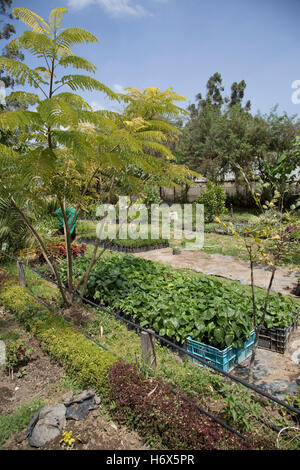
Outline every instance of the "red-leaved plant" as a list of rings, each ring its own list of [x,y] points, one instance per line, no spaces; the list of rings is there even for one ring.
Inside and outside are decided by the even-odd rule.
[[[49,255],[51,255],[58,259],[65,259],[67,255],[66,250],[66,246],[64,242],[52,242],[54,243],[49,243],[46,245],[46,249]],[[71,248],[72,258],[76,258],[84,254],[86,250],[87,246],[84,243],[79,245],[75,244],[71,244]],[[39,262],[43,262],[45,261],[42,253],[40,249],[37,249],[37,255],[39,258]]]
[[[118,362],[110,369],[108,379],[110,399],[115,402],[114,414],[120,424],[133,425],[138,432],[145,437],[156,437],[162,446],[171,449],[200,450],[225,449],[248,449],[262,447],[261,443],[256,446],[252,440],[243,441],[240,437],[231,433],[214,421],[197,410],[193,405],[186,402],[177,395],[172,394],[172,386],[159,378],[145,379],[138,371],[135,365]]]

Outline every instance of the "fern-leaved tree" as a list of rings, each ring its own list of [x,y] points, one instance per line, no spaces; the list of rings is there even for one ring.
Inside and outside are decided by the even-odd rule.
[[[86,59],[71,52],[74,46],[90,43],[98,43],[97,37],[80,27],[61,28],[63,16],[67,11],[64,7],[51,10],[48,21],[26,8],[13,8],[13,15],[29,28],[9,44],[10,49],[24,50],[32,54],[40,63],[38,67],[33,68],[13,58],[0,57],[0,67],[24,86],[24,90],[11,93],[7,100],[15,100],[36,107],[32,110],[8,110],[0,115],[0,129],[16,133],[19,142],[30,143],[30,150],[20,154],[8,145],[0,145],[0,196],[7,199],[34,238],[59,286],[65,304],[70,305],[73,297],[68,294],[80,289],[84,295],[91,269],[103,251],[98,254],[99,242],[95,247],[88,269],[76,285],[73,276],[70,228],[73,222],[68,225],[66,206],[71,203],[76,209],[75,218],[79,211],[89,203],[89,194],[99,174],[104,173],[121,175],[132,185],[141,183],[128,169],[133,167],[152,177],[161,185],[173,185],[175,181],[187,182],[192,174],[190,170],[173,162],[174,158],[166,143],[171,138],[176,138],[177,131],[164,120],[164,116],[175,116],[183,111],[174,102],[184,99],[170,88],[163,92],[156,88],[149,88],[142,92],[131,87],[125,94],[117,94],[94,77],[96,66]],[[51,200],[58,203],[63,215],[68,270],[67,293],[62,284],[55,260],[47,250],[45,237],[34,225],[28,216],[28,207],[41,211]],[[125,110],[122,114],[103,110],[95,112],[81,95],[83,91],[102,92],[112,100],[125,101]]]

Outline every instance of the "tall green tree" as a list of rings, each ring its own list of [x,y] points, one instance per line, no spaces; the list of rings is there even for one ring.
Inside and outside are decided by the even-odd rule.
[[[295,167],[297,157],[293,147],[299,126],[296,116],[289,116],[285,113],[279,115],[275,106],[268,114],[263,115],[259,113],[253,115],[250,111],[252,103],[248,100],[244,105],[246,84],[244,80],[232,83],[230,96],[224,96],[223,92],[222,79],[219,73],[214,73],[207,82],[207,91],[205,99],[200,93],[196,97],[196,104],[192,104],[189,108],[190,116],[183,127],[180,142],[175,151],[178,161],[201,173],[210,180],[215,181],[221,180],[228,171],[235,174],[236,183],[245,185],[240,168],[244,170],[247,174],[252,171],[258,173],[265,183],[273,183],[270,168],[281,162],[282,154],[285,153],[284,161],[287,170],[292,171]],[[285,180],[287,185],[289,180]],[[271,193],[266,196],[271,197]]]
[[[20,155],[7,145],[0,144],[0,195],[8,199],[18,213],[34,238],[59,285],[65,303],[70,304],[71,300],[63,288],[55,261],[46,249],[45,239],[28,216],[28,208],[42,211],[49,201],[56,201],[63,214],[68,270],[68,288],[71,292],[81,286],[84,294],[89,274],[93,265],[102,253],[98,254],[99,242],[96,246],[90,265],[80,281],[75,285],[73,277],[70,230],[73,221],[68,225],[66,207],[70,204],[76,207],[75,218],[79,210],[87,204],[87,196],[100,172],[117,172],[126,178],[128,167],[133,166],[150,175],[154,175],[165,184],[171,184],[176,179],[184,180],[192,173],[187,168],[177,165],[171,151],[165,144],[173,128],[162,120],[156,119],[157,115],[176,115],[180,109],[174,103],[182,98],[169,89],[163,92],[157,89],[147,89],[143,92],[130,88],[125,96],[118,95],[92,76],[96,71],[96,66],[83,57],[75,55],[72,51],[73,46],[99,42],[94,35],[80,27],[61,28],[63,16],[67,11],[64,7],[51,10],[48,21],[26,8],[14,8],[13,16],[30,27],[8,45],[13,50],[26,50],[35,56],[40,62],[39,66],[33,69],[15,58],[0,57],[0,66],[23,85],[25,90],[11,93],[8,99],[17,99],[25,104],[31,103],[36,106],[35,111],[23,110],[6,111],[0,115],[0,129],[17,133],[19,141],[32,144],[33,148]],[[124,100],[126,105],[124,114],[106,111],[93,111],[87,102],[76,91],[100,91],[113,100]],[[77,70],[84,70],[88,74],[80,74]],[[75,73],[70,73],[69,68],[75,69]],[[130,178],[132,186],[135,180]]]
[[[0,22],[1,27],[0,32],[0,38],[1,44],[3,44],[9,40],[12,36],[16,34],[15,27],[13,23],[13,16],[11,10],[12,4],[12,0],[0,0],[0,17],[2,18]],[[12,51],[7,44],[5,46],[3,45],[2,54],[0,54],[4,57],[8,57],[23,60],[25,56],[19,50],[15,49]],[[14,78],[4,73],[4,70],[0,69],[0,80],[2,80],[6,87],[13,88],[15,84]]]

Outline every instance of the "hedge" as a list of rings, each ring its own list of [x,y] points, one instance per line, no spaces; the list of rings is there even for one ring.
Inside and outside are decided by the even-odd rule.
[[[115,356],[99,347],[73,328],[69,326],[63,318],[49,313],[46,309],[41,307],[22,287],[15,285],[11,282],[4,282],[0,294],[0,303],[8,310],[16,314],[18,319],[25,324],[26,328],[39,339],[42,349],[49,353],[50,356],[61,364],[67,371],[70,376],[75,378],[78,383],[84,387],[91,387],[103,392],[103,389],[107,383],[108,369],[116,360]]]

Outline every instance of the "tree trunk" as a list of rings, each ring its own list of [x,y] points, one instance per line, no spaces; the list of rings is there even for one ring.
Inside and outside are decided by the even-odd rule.
[[[64,234],[66,247],[67,263],[67,273],[68,283],[68,287],[72,292],[73,286],[73,274],[72,259],[71,244],[71,240],[70,231],[71,227],[69,227],[67,218],[66,213],[65,203],[63,203],[59,198],[59,202],[61,210],[63,215],[64,225]]]
[[[273,267],[272,274],[270,278],[270,279],[267,291],[264,304],[264,309],[262,317],[259,323],[255,328],[255,338],[254,345],[250,361],[248,381],[250,384],[253,383],[254,364],[255,360],[257,347],[259,339],[260,332],[264,324],[266,312],[267,310],[268,302],[271,289],[273,283],[276,270],[276,267]],[[251,280],[251,286],[252,284],[252,278]],[[253,291],[254,289],[254,284],[253,286]]]
[[[30,223],[26,216],[23,212],[17,205],[11,195],[10,199],[13,205],[20,215],[23,221],[30,231],[36,240],[41,250],[45,260],[49,267],[57,283],[64,302],[66,305],[70,305],[66,297],[65,292],[63,288],[59,274],[56,268],[55,262],[52,262],[48,254],[43,242],[38,234]]]

